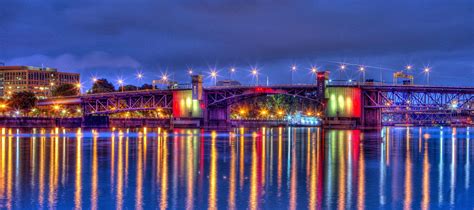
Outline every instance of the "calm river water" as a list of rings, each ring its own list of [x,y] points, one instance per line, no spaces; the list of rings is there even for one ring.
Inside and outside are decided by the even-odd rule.
[[[254,130],[237,129],[229,133],[206,133],[200,130],[182,130],[166,131],[156,128],[130,130],[124,129],[94,131],[88,130],[36,129],[27,131],[14,129],[3,129],[0,141],[0,208],[28,209],[45,208],[71,209],[75,208],[92,209],[126,208],[131,209],[206,209],[210,208],[259,209],[286,209],[383,208],[387,209],[418,208],[444,209],[449,208],[473,209],[474,205],[474,171],[470,168],[474,158],[473,128],[393,128],[367,133],[356,130],[323,130],[319,128],[263,128]]]

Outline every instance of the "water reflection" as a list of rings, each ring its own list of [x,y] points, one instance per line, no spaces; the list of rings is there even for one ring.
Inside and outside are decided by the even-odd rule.
[[[96,209],[102,208],[169,209],[215,209],[219,208],[238,209],[282,208],[297,209],[395,208],[400,209],[422,208],[474,208],[471,199],[474,195],[470,182],[474,178],[469,168],[473,158],[473,147],[471,141],[472,129],[458,128],[385,128],[378,132],[362,132],[355,130],[323,130],[319,128],[263,128],[255,130],[240,128],[224,133],[206,133],[200,130],[177,130],[170,132],[159,128],[127,129],[116,129],[112,131],[91,131],[55,129],[37,129],[27,132],[4,128],[0,140],[0,208],[16,208],[33,209],[37,208]]]

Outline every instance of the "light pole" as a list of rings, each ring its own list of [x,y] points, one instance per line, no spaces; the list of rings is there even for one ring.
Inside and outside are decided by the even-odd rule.
[[[359,69],[362,73],[363,77],[362,81],[364,84],[366,80],[365,77],[365,67],[361,66]]]
[[[297,69],[297,66],[296,65],[292,65],[291,68],[291,84],[293,84],[294,73]]]
[[[424,73],[428,74],[427,75],[427,85],[429,85],[430,81],[430,68],[426,67],[424,69]]]
[[[214,81],[214,86],[216,86],[217,82],[217,71],[216,70],[212,70],[210,74],[211,77]]]
[[[142,73],[138,73],[137,76],[138,81],[139,79],[139,86],[141,83],[141,81],[143,77],[143,74]],[[138,88],[139,90],[138,85],[136,89],[138,90]]]
[[[118,80],[119,87],[120,85],[121,92],[123,92],[123,85],[124,81],[121,79]]]
[[[231,67],[230,70],[230,79],[233,80],[233,77],[236,71],[236,68],[235,67]]]
[[[76,87],[78,90],[78,96],[82,95],[81,94],[81,83],[77,83],[76,86]]]
[[[317,70],[318,69],[314,66],[311,67],[311,72],[315,77],[314,81],[312,81],[316,83]]]
[[[259,83],[258,70],[255,68],[253,68],[251,72],[254,77],[256,77],[256,84],[258,87]]]

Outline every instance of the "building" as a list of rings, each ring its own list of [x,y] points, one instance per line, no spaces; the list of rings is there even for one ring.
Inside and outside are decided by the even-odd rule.
[[[80,75],[77,73],[58,72],[56,68],[49,68],[26,66],[0,66],[0,97],[5,98],[9,98],[13,93],[23,91],[31,91],[40,99],[51,96],[51,91],[56,87],[63,84],[78,84],[80,81]]]

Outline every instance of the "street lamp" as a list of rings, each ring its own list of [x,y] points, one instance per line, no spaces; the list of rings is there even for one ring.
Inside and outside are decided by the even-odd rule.
[[[139,86],[141,83],[141,81],[144,75],[141,73],[139,73],[136,75],[138,80],[139,80]],[[136,89],[138,90],[138,85]]]
[[[188,74],[191,75],[193,74],[193,70],[191,69],[192,68],[188,69]]]
[[[293,81],[294,73],[297,69],[297,67],[294,63],[291,67],[291,84],[293,84]]]
[[[427,74],[427,83],[429,86],[430,80],[430,76],[429,76],[431,69],[429,67],[425,67],[424,69],[424,73]]]
[[[411,70],[412,69],[412,65],[407,65],[406,68],[406,70]]]
[[[235,67],[231,67],[230,70],[230,79],[233,80],[233,77],[236,71],[236,68]]]
[[[121,78],[120,80],[119,78],[118,83],[120,87],[122,92],[123,92],[123,84],[124,82]]]
[[[345,64],[341,64],[340,67],[341,70],[345,70],[346,69],[346,65]]]
[[[81,83],[78,83],[75,85],[78,90],[78,95],[82,94],[81,93],[81,87],[82,87]]]
[[[93,83],[97,82],[99,80],[95,77],[92,78]]]
[[[361,71],[363,75],[363,79],[362,82],[365,82],[365,67],[364,66],[360,66],[359,71]]]
[[[314,66],[313,65],[310,69],[312,74],[315,76],[317,75],[317,71],[318,71],[316,67]],[[316,81],[316,80],[317,79],[313,80]]]
[[[256,77],[256,85],[258,86],[259,85],[258,70],[256,68],[252,68],[251,72],[253,77]]]
[[[211,78],[214,80],[214,86],[216,86],[217,80],[217,75],[218,77],[217,72],[216,70],[212,70],[210,73]]]

